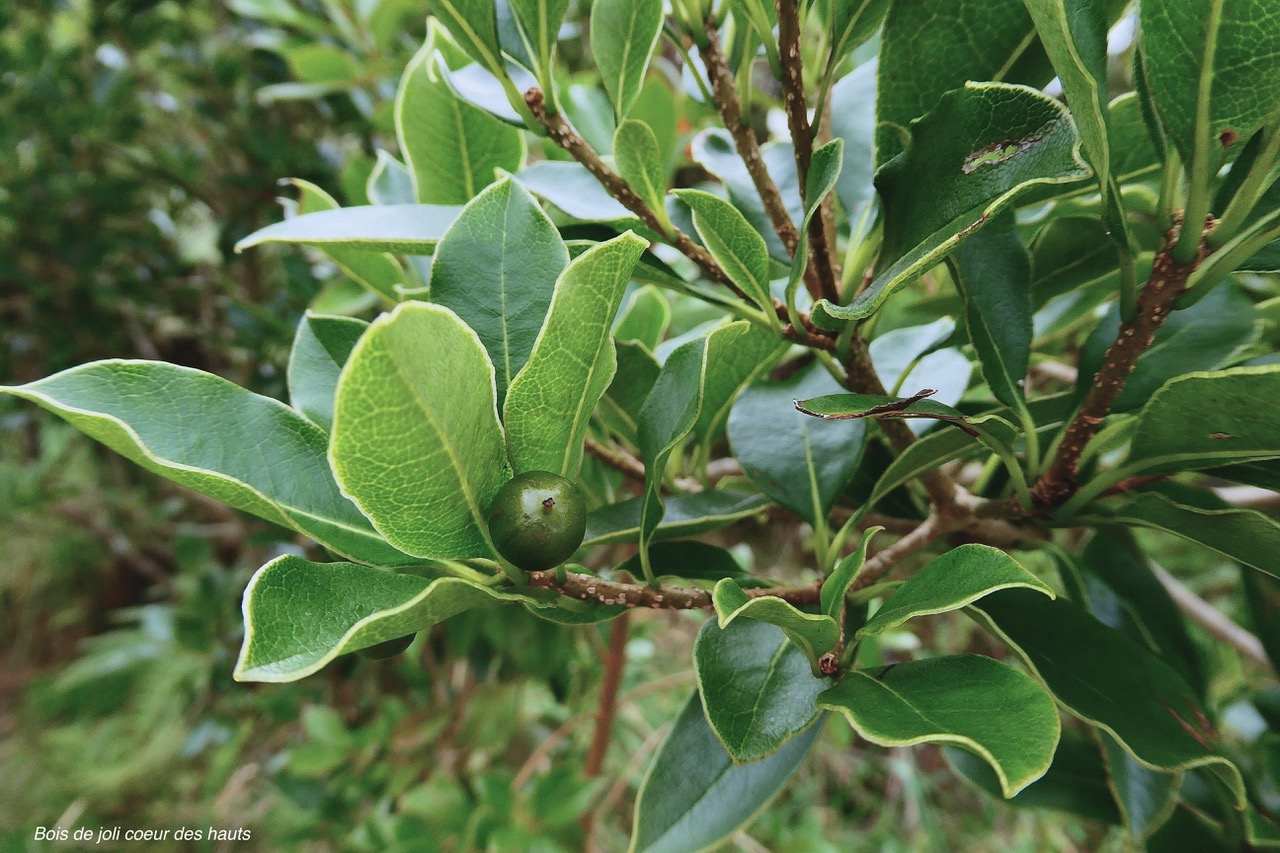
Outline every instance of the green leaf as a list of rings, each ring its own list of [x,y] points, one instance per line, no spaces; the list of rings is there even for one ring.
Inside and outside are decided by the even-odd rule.
[[[1135,759],[1149,768],[1173,772],[1204,766],[1219,776],[1242,804],[1245,791],[1239,770],[1217,750],[1218,736],[1190,688],[1178,674],[1136,642],[1106,626],[1075,605],[1063,599],[1051,600],[1031,590],[1011,589],[992,594],[969,606],[979,619],[1018,654],[1069,712],[1114,736]]]
[[[406,166],[384,150],[378,149],[377,154],[377,161],[366,182],[366,195],[371,204],[377,205],[394,204],[414,204],[417,200],[413,185],[413,177]]]
[[[703,402],[707,354],[710,343],[709,336],[694,339],[680,346],[668,357],[639,413],[637,441],[645,463],[645,479],[639,541],[641,563],[645,579],[653,578],[648,546],[665,510],[660,490],[671,455],[688,435],[698,420]],[[725,325],[712,334],[723,334],[731,328]]]
[[[1110,146],[1108,140],[1107,54],[1108,0],[1025,0],[1026,7],[1061,83],[1068,106],[1080,135],[1083,154],[1093,169],[1098,184],[1106,194],[1111,180]]]
[[[844,141],[841,171],[836,192],[849,221],[855,225],[875,199],[873,180],[875,161],[874,143],[875,127],[876,63],[872,61],[862,65],[835,83],[830,94],[832,108],[831,123],[833,136]],[[868,216],[863,229],[869,229],[872,224]]]
[[[466,610],[495,602],[521,600],[521,596],[457,578],[432,579],[368,568],[350,563],[315,563],[288,554],[266,564],[255,573],[244,593],[243,608],[245,635],[233,676],[238,681],[279,682],[296,681],[321,669],[339,655],[417,632]]]
[[[379,565],[398,566],[416,562],[387,544],[337,487],[326,460],[328,438],[319,427],[276,400],[256,395],[217,376],[162,362],[112,360],[86,364],[22,386],[0,386],[1,391],[32,401],[149,471],[235,508],[301,532],[343,557]]]
[[[1202,163],[1204,168],[1217,172],[1220,157],[1211,153],[1212,149],[1224,150],[1223,133],[1229,133],[1242,142],[1265,124],[1274,121],[1280,113],[1280,91],[1271,83],[1280,73],[1280,37],[1275,26],[1275,6],[1270,0],[1209,0],[1202,4],[1187,4],[1181,0],[1143,0],[1140,10],[1145,75],[1165,133],[1187,164]]]
[[[761,382],[744,391],[730,412],[728,434],[735,455],[750,478],[776,502],[814,524],[825,518],[857,468],[866,437],[866,427],[862,422],[825,423],[806,417],[795,411],[793,402],[796,398],[837,391],[841,386],[818,364],[812,364],[782,382]]]
[[[830,33],[830,63],[836,63],[868,39],[880,25],[890,6],[890,0],[828,0],[825,13]]]
[[[843,614],[846,596],[852,584],[862,570],[866,558],[869,545],[874,536],[883,531],[883,526],[868,527],[862,534],[858,548],[839,562],[836,567],[823,582],[820,592],[820,608],[823,614],[839,622]]]
[[[430,286],[432,300],[451,309],[478,334],[495,366],[499,407],[503,402],[511,382],[528,360],[548,312],[556,282],[569,262],[569,255],[557,230],[535,199],[509,177],[503,177],[470,202],[441,241],[434,255]]]
[[[694,664],[707,721],[736,764],[745,764],[771,755],[796,735],[808,728],[820,714],[814,700],[831,682],[814,676],[807,658],[777,626],[749,619],[737,621],[722,630],[714,619],[705,623],[694,644]]]
[[[670,304],[660,291],[654,286],[646,285],[635,290],[631,298],[624,307],[615,323],[613,333],[617,343],[634,342],[642,345],[651,352],[659,345],[670,323],[672,313]]]
[[[1153,395],[1139,414],[1126,462],[1091,481],[1062,509],[1071,513],[1104,492],[1110,485],[1132,476],[1195,470],[1280,457],[1280,435],[1275,428],[1275,414],[1269,405],[1280,388],[1280,364],[1218,371],[1190,373],[1167,382]]]
[[[448,205],[406,205],[397,204],[349,207],[300,215],[265,227],[242,239],[236,246],[237,251],[268,243],[282,243],[312,246],[330,251],[336,248],[360,249],[375,252],[397,252],[420,255],[430,254],[461,211],[461,207]]]
[[[1030,88],[992,83],[966,83],[962,89],[947,93],[925,117],[912,124],[910,146],[877,173],[876,182],[884,212],[884,240],[876,278],[849,306],[834,306],[822,300],[814,308],[814,321],[833,328],[873,313],[894,289],[919,277],[1024,192],[1037,187],[1071,184],[1091,174],[1078,153],[1078,138],[1067,110],[1058,102]]]
[[[1055,597],[1054,591],[1005,552],[990,546],[966,543],[936,558],[902,584],[866,624],[858,632],[858,636],[878,636],[901,625],[911,618],[957,610],[983,597],[1003,589],[1024,588],[1036,591],[1051,599]]]
[[[728,275],[767,316],[775,318],[770,287],[770,260],[766,242],[735,206],[721,198],[700,190],[677,190],[674,194],[692,210],[695,228],[704,245]]]
[[[837,138],[813,151],[805,187],[805,207],[802,221],[797,230],[799,235],[807,235],[814,216],[818,214],[823,200],[835,187],[839,177],[843,156],[843,140]],[[786,288],[785,302],[796,326],[800,328],[796,310],[796,300],[808,261],[809,250],[809,239],[799,239]]]
[[[1033,333],[1029,256],[1020,238],[1012,214],[1001,214],[995,223],[980,231],[957,248],[950,261],[952,276],[964,300],[966,323],[971,341],[978,354],[984,378],[998,402],[1017,408],[1024,405],[1023,383],[1029,364]]]
[[[550,471],[575,480],[581,465],[583,441],[591,415],[615,374],[616,360],[610,331],[632,271],[648,243],[630,232],[594,247],[572,261],[556,281],[548,313],[524,367],[512,380],[503,410],[507,434],[507,449],[515,472]]]
[[[348,317],[323,315],[307,312],[300,321],[288,362],[287,375],[290,401],[294,409],[327,432],[331,428],[336,387],[341,370],[356,343],[369,325],[365,321]]]
[[[717,546],[694,540],[656,543],[650,547],[650,558],[656,576],[716,581],[726,577],[741,577],[746,574],[735,558],[726,550]],[[634,577],[641,577],[640,555],[636,554],[615,568],[616,573],[627,572]]]
[[[339,381],[330,452],[333,469],[344,492],[355,501],[389,542],[417,557],[440,559],[489,556],[494,552],[487,533],[486,510],[497,491],[510,476],[495,401],[494,369],[477,335],[447,308],[423,303],[405,303],[375,321],[353,351]]]
[[[664,515],[652,534],[653,541],[693,536],[719,529],[749,516],[762,512],[771,503],[767,496],[732,490],[709,489],[701,492],[664,498]],[[639,497],[601,507],[588,513],[584,546],[618,543],[638,543],[644,499]]]
[[[453,39],[464,52],[492,74],[499,76],[503,73],[504,67],[498,32],[496,10],[494,0],[428,0],[429,11],[444,23]]]
[[[803,652],[811,663],[816,665],[818,658],[835,647],[841,635],[837,621],[829,616],[806,613],[780,598],[766,594],[755,597],[748,596],[733,578],[725,578],[718,582],[713,590],[713,600],[719,619],[720,629],[726,629],[739,618],[754,620],[775,625],[784,631],[792,643]]]
[[[1088,586],[1091,612],[1112,627],[1120,627],[1100,613],[1099,598],[1113,598],[1112,609],[1121,608],[1125,616],[1119,622],[1130,621],[1133,631],[1125,631],[1144,644],[1180,674],[1202,699],[1206,695],[1207,681],[1201,652],[1189,635],[1185,619],[1165,588],[1147,563],[1132,536],[1125,530],[1104,528],[1095,533],[1078,560]]]
[[[1040,89],[1054,75],[1022,0],[943,0],[939,2],[893,3],[881,34],[877,107],[877,166],[886,163],[904,148],[903,138],[911,121],[931,111],[948,91],[961,88],[968,80],[1025,83]]]
[[[574,219],[584,222],[598,222],[630,227],[639,225],[639,220],[635,215],[610,195],[585,167],[577,163],[541,161],[522,170],[514,177],[525,187]]]
[[[429,204],[465,204],[492,182],[498,169],[514,173],[523,164],[525,149],[522,132],[461,99],[443,77],[442,62],[431,36],[410,62],[402,77],[395,105],[395,122],[401,151],[411,172],[418,201]]]
[[[754,819],[797,771],[817,741],[822,728],[819,723],[788,741],[776,753],[750,764],[736,765],[706,720],[696,693],[684,706],[645,777],[637,797],[629,853],[687,853],[716,846]]]
[[[1113,825],[1120,823],[1120,816],[1107,782],[1106,771],[1097,744],[1090,737],[1063,731],[1052,764],[1046,774],[1006,801],[1010,805],[1024,808],[1050,809]],[[953,747],[943,747],[947,761],[957,772],[992,796],[1003,797],[998,777],[986,762],[972,753]]]
[[[862,669],[848,673],[842,681],[818,697],[819,707],[841,712],[859,735],[880,746],[902,747],[920,743],[944,743],[959,746],[984,758],[997,775],[1003,795],[1010,798],[1048,771],[1060,734],[1059,717],[1053,701],[1035,681],[1018,670],[986,657],[964,654],[905,663],[885,669],[878,676]]]
[[[617,369],[601,403],[601,414],[611,429],[620,434],[623,439],[634,444],[637,440],[639,413],[661,370],[661,365],[645,345],[635,341],[615,341],[615,351],[617,362]]]
[[[731,135],[723,128],[710,128],[695,136],[691,146],[693,159],[721,181],[728,192],[730,201],[746,218],[767,243],[770,257],[788,265],[792,260],[777,234],[751,177],[737,151]],[[793,223],[798,224],[803,216],[798,179],[792,145],[783,143],[769,143],[761,146],[761,156],[767,171],[777,187]]]
[[[536,59],[549,66],[554,54],[560,28],[565,17],[568,6],[568,0],[509,0],[510,6],[528,37]],[[552,81],[543,81],[544,85],[550,85]]]
[[[665,209],[666,183],[666,167],[655,132],[645,122],[634,119],[625,119],[618,125],[613,138],[613,151],[619,173],[656,214],[661,222],[669,229],[670,225]]]
[[[707,364],[703,390],[703,402],[692,434],[709,453],[710,446],[724,430],[732,408],[742,389],[771,369],[789,346],[766,328],[740,321],[709,337],[706,356]]]
[[[932,419],[952,423],[964,430],[973,432],[964,415],[956,409],[930,400],[925,395],[934,393],[932,389],[927,389],[909,398],[847,393],[829,395],[793,402],[796,410],[806,415],[828,421],[844,421],[866,419]]]
[[[1227,557],[1280,578],[1280,524],[1260,512],[1243,509],[1208,509],[1179,502],[1157,492],[1148,492],[1113,508],[1109,506],[1099,520],[1162,530],[1203,545]]]
[[[1041,307],[1051,299],[1116,274],[1116,252],[1101,221],[1095,217],[1077,216],[1057,216],[1042,228],[1031,244],[1032,265],[1033,271],[1029,287],[1037,308]],[[1108,343],[1115,340],[1113,333]]]
[[[1108,734],[1100,731],[1099,736],[1107,766],[1108,779],[1123,820],[1123,824],[1134,844],[1141,845],[1169,818],[1176,806],[1181,785],[1181,774],[1159,772],[1146,767],[1136,761]]]
[[[655,49],[662,26],[664,14],[662,0],[596,0],[592,7],[590,25],[591,49],[603,83],[614,106],[615,114],[619,121],[626,117],[639,97],[651,57]]]
[[[1193,305],[1171,313],[1148,349],[1144,351],[1126,381],[1125,388],[1112,406],[1112,412],[1128,411],[1143,406],[1170,380],[1193,371],[1215,370],[1230,364],[1258,340],[1262,324],[1251,300],[1232,284],[1225,283],[1212,289]],[[1107,350],[1118,334],[1120,325],[1119,306],[1113,306],[1084,345],[1080,357],[1080,378],[1077,383],[1077,393],[1083,396],[1103,362]]]
[[[396,259],[382,252],[358,251],[352,248],[334,245],[322,247],[326,255],[350,277],[370,291],[392,302],[398,301],[396,286],[405,282],[404,272]],[[339,209],[337,201],[318,186],[295,178],[292,182],[301,193],[296,215],[281,225],[311,214]]]

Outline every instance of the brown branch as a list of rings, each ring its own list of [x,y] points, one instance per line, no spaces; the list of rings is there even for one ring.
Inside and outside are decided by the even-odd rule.
[[[584,764],[584,775],[589,778],[598,777],[601,773],[617,706],[617,698],[625,663],[625,655],[629,624],[628,614],[624,613],[612,622],[611,627],[609,650],[604,662],[604,676],[595,718],[595,728],[591,745]]]
[[[1157,331],[1163,326],[1177,298],[1185,291],[1188,278],[1206,255],[1203,240],[1198,254],[1190,263],[1182,264],[1174,260],[1172,253],[1178,234],[1176,229],[1166,236],[1165,246],[1156,257],[1149,279],[1139,295],[1133,317],[1121,324],[1116,340],[1110,347],[1083,403],[1065,431],[1054,459],[1032,488],[1032,497],[1038,507],[1055,508],[1073,494],[1077,487],[1079,462],[1083,451],[1123,389],[1138,359],[1149,347]]]
[[[922,524],[890,546],[879,552],[867,560],[851,586],[851,590],[863,589],[879,581],[904,559],[925,547],[937,539],[964,526],[958,520],[934,511]]]
[[[792,139],[797,169],[798,183],[802,199],[807,204],[807,180],[813,152],[813,143],[804,90],[798,0],[776,0],[779,32],[779,48],[783,74],[782,81],[784,106]],[[820,214],[811,220],[808,235],[812,264],[817,270],[819,289],[814,295],[838,304],[839,297],[826,228],[826,216]]]
[[[1257,637],[1230,619],[1211,604],[1200,597],[1160,566],[1151,563],[1151,570],[1181,611],[1213,637],[1227,644],[1270,673],[1275,673],[1275,668]]]
[[[718,34],[712,25],[707,25],[709,42],[701,53],[711,81],[721,118],[733,138],[740,157],[743,161],[775,229],[790,256],[795,256],[799,235],[778,189],[764,162],[756,135],[747,118],[743,116],[734,80],[720,47]]]
[[[683,609],[706,609],[714,606],[709,590],[687,587],[651,586],[605,580],[595,576],[569,572],[564,582],[557,582],[555,571],[529,572],[530,585],[536,588],[554,589],[569,597],[609,606],[621,605],[630,608]],[[749,597],[776,596],[798,606],[818,604],[820,583],[812,583],[808,585],[749,589],[745,591]]]
[[[732,280],[709,253],[676,227],[665,226],[645,201],[639,197],[625,179],[612,170],[568,122],[562,114],[549,114],[546,109],[544,94],[538,87],[532,87],[525,93],[525,100],[532,113],[544,126],[553,142],[573,156],[575,160],[588,169],[612,196],[638,217],[647,228],[669,240],[674,247],[700,267],[714,280],[727,287],[741,299],[750,302],[746,295]]]
[[[605,445],[587,436],[584,440],[584,448],[587,453],[631,479],[644,483],[645,479],[645,465],[641,460],[615,445]],[[711,464],[708,465],[709,478],[719,479],[734,471],[742,472],[735,459],[713,460],[719,464],[716,471],[711,471]],[[679,476],[673,479],[675,489],[683,493],[701,492],[704,488],[701,482],[691,477]],[[724,465],[731,461],[732,466]]]

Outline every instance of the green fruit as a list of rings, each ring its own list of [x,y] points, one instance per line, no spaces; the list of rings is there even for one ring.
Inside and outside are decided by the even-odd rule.
[[[399,654],[406,650],[412,643],[416,635],[412,633],[407,635],[380,643],[358,650],[358,654],[364,657],[376,660],[383,660]]]
[[[584,498],[574,483],[556,474],[534,470],[518,475],[501,487],[490,506],[488,520],[491,537],[499,553],[512,564],[526,571],[542,571],[560,565],[578,549],[585,535],[586,511]]]

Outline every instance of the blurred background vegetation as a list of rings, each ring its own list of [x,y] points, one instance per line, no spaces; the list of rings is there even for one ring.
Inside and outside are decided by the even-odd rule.
[[[595,810],[598,849],[625,850],[631,806],[643,768],[692,684],[687,663],[699,616],[651,612],[633,620],[618,720],[601,777],[583,776],[608,628],[564,629],[511,610],[466,613],[420,637],[407,654],[384,664],[349,658],[296,685],[236,685],[229,676],[240,640],[239,599],[251,571],[272,556],[307,545],[142,472],[31,406],[21,408],[5,399],[0,416],[0,849],[46,849],[30,840],[37,825],[249,828],[252,842],[173,849],[547,851],[582,849],[584,811]],[[378,148],[395,149],[389,111],[400,71],[426,35],[424,4],[415,0],[233,0],[229,2],[17,0],[0,9],[0,384],[28,381],[77,363],[104,357],[161,358],[221,374],[262,393],[280,396],[288,345],[302,310],[359,311],[363,292],[322,260],[287,251],[233,254],[235,241],[280,216],[278,178],[291,175],[325,187],[345,204],[361,204]],[[732,841],[739,850],[1091,850],[1114,846],[1102,830],[1065,817],[1001,806],[956,777],[935,747],[887,751],[859,743],[844,725],[832,726],[825,748],[767,814]],[[1234,568],[1182,547],[1164,549],[1172,570],[1196,568],[1196,589],[1236,613]],[[984,642],[956,617],[929,622],[953,648]],[[1245,692],[1249,675],[1225,660],[1219,699]],[[601,93],[580,87],[572,97],[587,102]]]

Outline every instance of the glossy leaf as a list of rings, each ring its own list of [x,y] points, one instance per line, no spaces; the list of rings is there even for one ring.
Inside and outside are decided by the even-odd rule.
[[[700,337],[679,346],[667,359],[639,413],[637,440],[645,465],[645,479],[639,538],[640,557],[645,577],[651,579],[652,573],[648,546],[664,514],[664,504],[660,490],[669,459],[692,430],[698,419],[703,405],[709,337]],[[730,327],[721,327],[715,334],[729,333]]]
[[[815,700],[831,683],[814,675],[807,658],[777,626],[749,619],[737,620],[722,630],[714,619],[705,623],[694,644],[694,666],[707,720],[735,763],[743,764],[765,758],[814,723],[819,713]]]
[[[997,775],[1004,796],[1011,797],[1040,777],[1049,769],[1060,733],[1058,713],[1052,700],[1032,678],[1009,666],[986,657],[965,654],[907,662],[876,673],[863,670],[850,671],[838,684],[818,697],[819,707],[841,712],[858,734],[877,745],[899,747],[922,743],[944,743],[959,746],[984,758]]]
[[[1165,133],[1186,163],[1201,162],[1197,154],[1206,159],[1202,167],[1216,171],[1218,164],[1208,162],[1211,147],[1223,146],[1223,133],[1232,134],[1227,141],[1248,139],[1259,127],[1280,115],[1280,93],[1271,82],[1280,74],[1280,34],[1275,26],[1275,5],[1267,0],[1210,0],[1203,5],[1187,4],[1178,0],[1145,0],[1140,9],[1145,75]]]
[[[423,303],[406,303],[375,321],[353,351],[339,381],[330,452],[333,469],[344,492],[356,502],[387,540],[417,557],[440,559],[488,556],[493,553],[487,532],[486,511],[496,492],[510,476],[495,401],[494,369],[477,335],[447,308]]]
[[[1157,492],[1147,492],[1115,507],[1108,507],[1102,518],[1112,522],[1165,531],[1205,546],[1227,557],[1280,578],[1280,523],[1257,511],[1231,508],[1209,509],[1180,502]]]
[[[430,0],[429,7],[431,13],[442,21],[457,44],[465,53],[493,74],[500,74],[503,68],[494,0]]]
[[[592,413],[617,369],[611,327],[635,264],[648,243],[630,232],[592,248],[574,260],[557,279],[548,312],[526,364],[512,380],[503,410],[509,456],[516,472],[551,471],[574,480],[581,465],[583,439]]]
[[[884,241],[875,279],[848,307],[819,302],[814,309],[814,321],[831,327],[872,314],[894,289],[922,275],[1021,194],[1033,188],[1074,183],[1091,174],[1078,153],[1078,139],[1068,113],[1060,103],[1028,88],[990,83],[966,83],[963,89],[947,93],[933,110],[911,127],[911,143],[905,152],[877,172],[876,183],[884,209]]]
[[[1178,674],[1133,640],[1107,627],[1074,604],[1063,599],[1051,600],[1030,590],[1012,589],[992,594],[971,605],[984,623],[1016,652],[1069,712],[1115,736],[1128,753],[1145,766],[1171,772],[1204,766],[1219,776],[1239,801],[1245,794],[1239,770],[1219,750],[1217,733],[1191,690]]]
[[[374,569],[347,563],[314,563],[289,554],[269,562],[256,572],[245,591],[243,605],[245,636],[234,674],[237,681],[292,682],[318,671],[337,656],[419,631],[470,608],[502,601],[519,600],[519,596],[457,578],[432,579]]]
[[[856,470],[866,436],[866,425],[859,422],[823,423],[796,412],[792,404],[795,399],[837,391],[840,387],[819,364],[814,364],[779,382],[761,382],[745,390],[731,410],[727,431],[735,455],[750,478],[775,501],[813,524],[826,516]]]
[[[403,205],[398,204],[349,207],[301,215],[260,229],[237,243],[236,251],[267,243],[281,243],[312,246],[323,249],[348,248],[379,252],[400,252],[408,254],[430,254],[461,211],[461,207],[449,205]]]
[[[515,178],[525,187],[573,218],[583,222],[598,222],[614,224],[639,224],[638,218],[608,193],[586,168],[577,163],[542,161],[523,169]]]
[[[1124,530],[1103,528],[1096,533],[1080,555],[1078,562],[1089,587],[1091,613],[1117,628],[1098,612],[1097,601],[1101,590],[1113,597],[1133,627],[1131,636],[1143,643],[1181,675],[1200,698],[1205,696],[1207,685],[1201,653],[1189,634],[1185,618],[1146,561],[1133,538]]]
[[[731,135],[723,128],[712,128],[702,132],[694,138],[691,149],[694,160],[720,179],[728,193],[730,201],[746,218],[767,243],[770,257],[784,263],[790,263],[791,259],[774,228],[752,179],[737,151]],[[798,225],[803,216],[803,212],[793,150],[789,144],[769,143],[761,146],[761,156],[767,171],[774,182],[793,222]]]
[[[902,398],[878,395],[842,393],[801,400],[794,403],[796,410],[815,418],[832,421],[924,418],[948,421],[967,426],[964,415],[954,408],[935,402],[927,397]]]
[[[418,201],[427,204],[466,204],[494,180],[496,169],[515,172],[523,162],[525,151],[522,133],[461,99],[444,79],[442,65],[431,37],[408,65],[401,80],[395,104],[396,129],[401,151],[411,172]]]
[[[943,0],[929,3],[894,3],[889,10],[881,37],[879,88],[877,103],[877,166],[883,165],[904,149],[903,138],[911,121],[930,112],[946,92],[957,89],[972,80],[1024,83],[1040,88],[1054,75],[1022,0]]]
[[[414,204],[417,200],[412,174],[405,165],[384,150],[378,150],[376,163],[366,183],[366,194],[370,203],[375,205],[396,204]]]
[[[703,404],[691,434],[706,448],[724,431],[733,405],[744,387],[759,378],[772,368],[788,347],[767,329],[746,322],[736,324],[708,338],[707,365],[703,391]]]
[[[836,192],[847,217],[851,223],[855,223],[866,214],[868,206],[876,199],[873,178],[875,159],[874,154],[876,77],[877,63],[868,61],[835,83],[830,94],[832,109],[831,122],[833,135],[843,140],[842,164]],[[863,229],[869,229],[872,224],[868,217]]]
[[[1082,150],[1100,186],[1107,189],[1111,178],[1110,148],[1108,136],[1107,49],[1107,0],[1025,0],[1025,4],[1060,82],[1080,136]]]
[[[729,276],[757,307],[764,309],[769,317],[774,317],[770,287],[770,259],[765,241],[733,204],[709,193],[698,190],[677,190],[674,194],[692,210],[694,224],[703,244]]]
[[[877,636],[895,628],[915,617],[957,610],[985,596],[1004,589],[1024,588],[1036,591],[1051,599],[1055,597],[1054,591],[1005,552],[993,547],[966,543],[936,558],[897,588],[858,633],[859,636]]]
[[[617,342],[638,342],[651,351],[659,345],[671,321],[672,312],[669,302],[655,286],[644,286],[635,290],[630,300],[626,302],[614,327],[613,334]]]
[[[1112,411],[1128,411],[1144,405],[1171,379],[1198,370],[1214,370],[1228,365],[1258,339],[1262,324],[1252,302],[1233,285],[1224,284],[1212,289],[1192,306],[1172,312],[1157,334],[1151,346],[1142,354],[1126,382],[1125,388],[1112,406]],[[1106,351],[1118,334],[1120,323],[1119,306],[1112,306],[1081,351],[1078,393],[1083,394],[1102,364]]]
[[[1048,772],[1006,801],[1008,805],[1024,808],[1049,809],[1112,825],[1120,824],[1120,816],[1107,782],[1106,770],[1097,745],[1092,738],[1064,730]],[[1003,793],[997,775],[985,761],[972,753],[953,747],[943,747],[944,755],[954,770],[992,796],[1002,797]]]
[[[797,230],[800,235],[807,235],[814,217],[819,213],[823,200],[836,187],[843,159],[843,139],[834,139],[821,147],[813,151],[806,179],[804,216]],[[786,287],[786,304],[789,310],[794,312],[797,296],[809,258],[809,239],[799,239]]]
[[[881,23],[890,6],[890,0],[828,0],[825,12],[830,33],[830,61],[837,62],[869,38]]]
[[[1125,829],[1133,842],[1140,845],[1166,821],[1176,807],[1178,791],[1181,786],[1181,774],[1160,772],[1146,767],[1136,761],[1107,733],[1099,733],[1108,772],[1108,779],[1120,811]]]
[[[650,558],[656,576],[717,581],[726,577],[740,578],[746,574],[732,554],[720,547],[695,540],[656,543],[650,546]],[[635,577],[642,577],[639,554],[636,554],[615,568],[618,573],[626,572]]]
[[[863,532],[857,549],[842,559],[822,583],[820,594],[820,606],[821,612],[839,623],[843,615],[846,595],[864,566],[869,545],[874,536],[883,531],[883,527],[876,526],[868,528]]]
[[[661,31],[664,13],[662,0],[597,0],[592,7],[590,32],[592,53],[619,121],[628,114],[640,95],[647,69]]]
[[[212,374],[161,362],[112,360],[89,363],[22,386],[0,386],[0,391],[34,402],[147,470],[236,508],[301,532],[344,557],[378,565],[397,566],[417,562],[386,543],[339,490],[326,461],[328,438],[322,429],[278,401],[254,394]]]
[[[971,341],[978,354],[984,378],[998,402],[1013,407],[1024,406],[1023,382],[1028,370],[1033,335],[1029,256],[1018,234],[1011,214],[1002,214],[997,220],[958,246],[950,261],[952,277],[964,300],[966,323]]]
[[[749,823],[787,783],[810,753],[823,727],[819,723],[785,743],[776,753],[750,764],[736,766],[708,723],[696,694],[687,702],[659,750],[656,759],[646,775],[637,797],[629,853],[686,853],[715,846]]]
[[[331,427],[336,387],[341,370],[356,343],[369,325],[364,321],[349,317],[321,315],[308,312],[299,323],[290,355],[287,371],[290,402],[294,409],[328,433]]]
[[[762,511],[770,504],[769,497],[756,493],[716,489],[710,489],[701,492],[665,497],[663,518],[651,534],[653,541],[682,538],[716,530]],[[584,546],[624,542],[635,544],[639,539],[643,498],[633,498],[619,503],[606,505],[588,513]]]
[[[509,0],[510,6],[528,37],[538,60],[548,63],[553,56],[560,29],[568,7],[568,0]],[[550,81],[544,81],[544,85],[550,85]]]
[[[430,286],[432,301],[450,308],[477,333],[495,367],[499,407],[504,401],[509,385],[528,360],[551,303],[557,279],[569,263],[569,255],[555,227],[531,194],[506,176],[469,202],[434,253]]]
[[[601,403],[601,415],[623,439],[633,444],[637,441],[639,413],[661,370],[661,365],[653,354],[645,345],[635,341],[615,341],[615,356],[617,360],[617,369]]]
[[[627,119],[618,124],[613,140],[613,151],[619,173],[658,216],[660,221],[665,219],[666,167],[656,134],[645,122],[634,119]]]
[[[372,292],[391,302],[397,301],[396,286],[404,283],[405,277],[398,260],[382,252],[370,252],[337,245],[321,246],[326,256],[354,280]],[[339,205],[335,199],[319,187],[308,182],[296,179],[291,182],[299,189],[300,195],[296,218],[324,211],[339,210]]]
[[[829,616],[805,613],[781,598],[768,595],[749,597],[733,579],[725,578],[717,583],[713,591],[713,600],[719,619],[720,629],[727,629],[738,619],[754,620],[775,625],[783,630],[792,643],[814,664],[826,652],[834,648],[839,639],[839,628],[837,622]]]

